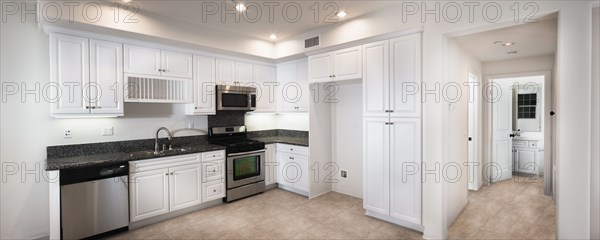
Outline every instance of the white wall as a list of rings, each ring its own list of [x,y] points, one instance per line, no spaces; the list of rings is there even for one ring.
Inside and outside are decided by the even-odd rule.
[[[591,174],[591,234],[591,239],[600,239],[600,70],[598,66],[600,66],[600,11],[598,6],[593,9],[593,19],[592,27],[593,31],[592,38],[592,96],[591,110],[592,114],[592,150],[590,174]]]
[[[332,146],[333,158],[340,171],[345,169],[348,173],[348,178],[341,178],[339,173],[333,178],[339,181],[332,184],[332,190],[338,192],[352,196],[362,198],[363,194],[363,158],[363,148],[362,143],[363,139],[362,104],[362,84],[358,83],[350,84],[339,84],[339,90],[336,96],[339,102],[332,105],[331,111],[332,119]]]
[[[271,113],[253,113],[251,114],[247,114],[245,118],[245,124],[247,127],[248,131],[255,131],[277,129],[297,130],[302,131],[309,131],[309,122],[308,113],[277,113],[279,114]]]
[[[546,71],[550,71],[554,68],[555,60],[555,55],[547,55],[545,56],[540,56],[498,61],[487,62],[483,62],[482,68],[483,72],[483,75],[489,75],[510,74],[527,72]]]
[[[448,138],[444,148],[445,154],[445,163],[452,163],[452,167],[448,167],[449,170],[443,174],[447,179],[445,182],[447,190],[446,194],[447,202],[447,221],[450,226],[468,202],[467,196],[468,192],[468,168],[465,164],[468,160],[468,117],[469,87],[464,87],[463,83],[469,82],[469,71],[473,71],[477,73],[481,72],[481,62],[465,51],[457,44],[455,40],[450,39],[448,42],[448,82],[458,83],[461,87],[460,98],[454,103],[446,103],[447,107],[445,112],[448,125],[453,127],[446,129]],[[448,100],[454,99],[458,93],[449,90],[446,96]],[[460,167],[458,172],[455,167]]]

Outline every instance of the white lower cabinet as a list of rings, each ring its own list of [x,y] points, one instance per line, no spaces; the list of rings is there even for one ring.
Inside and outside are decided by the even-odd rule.
[[[278,162],[276,150],[276,144],[268,144],[264,147],[266,147],[265,172],[265,185],[268,185],[272,184],[277,183],[278,177],[277,178],[278,172]]]
[[[299,190],[299,193],[309,193],[309,179],[310,174],[309,165],[308,148],[299,146],[284,144],[277,144],[277,159],[279,170],[278,168],[277,182],[285,188],[292,190]]]
[[[513,140],[513,171],[522,173],[531,174],[542,174],[543,170],[542,166],[540,159],[544,159],[543,158],[541,153],[543,149],[539,140],[531,140],[527,141],[521,140]]]
[[[421,134],[421,118],[365,118],[364,123],[364,147],[363,166],[364,172],[363,207],[367,210],[367,214],[413,228],[421,224]]]
[[[130,192],[130,223],[198,205],[205,202],[225,197],[224,166],[224,158],[203,162],[207,154],[190,154],[187,155],[168,157],[130,162],[129,186]],[[224,156],[224,151],[218,151],[214,156]]]

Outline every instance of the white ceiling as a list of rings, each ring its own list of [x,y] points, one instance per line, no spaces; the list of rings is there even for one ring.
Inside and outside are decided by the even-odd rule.
[[[486,62],[513,59],[554,54],[556,52],[557,40],[557,19],[553,18],[534,23],[524,24],[516,26],[467,35],[454,38],[461,47],[482,62]],[[510,46],[503,46],[493,43],[497,41],[508,42],[514,42],[517,44]],[[517,54],[506,54],[510,51],[517,51]]]
[[[221,15],[224,6],[229,10],[234,10],[235,4],[230,0],[199,1],[181,0],[162,1],[150,0],[134,0],[141,10],[171,18],[237,33],[242,35],[270,41],[269,34],[276,34],[280,40],[336,23],[326,23],[324,19],[332,15],[332,20],[339,21],[335,14],[337,10],[344,10],[349,14],[341,20],[344,21],[394,5],[401,4],[396,1],[330,1],[334,4],[326,8],[327,1],[262,1],[256,0],[246,1],[247,4],[255,4],[246,9],[248,18],[257,18],[256,22],[244,20],[243,15],[237,23],[234,15],[226,15],[226,21],[221,21]],[[288,19],[296,18],[296,8],[290,4],[298,4],[303,11],[297,22],[286,21],[283,15],[283,8],[288,3]],[[204,21],[203,13],[209,10],[209,5],[213,7],[215,3],[220,9],[216,15],[207,15]],[[280,4],[274,7],[273,22],[270,22],[269,13],[269,7],[263,2],[276,2]],[[315,2],[319,4],[318,22],[315,22],[315,11],[310,9]],[[256,5],[260,6],[260,18],[257,10]]]

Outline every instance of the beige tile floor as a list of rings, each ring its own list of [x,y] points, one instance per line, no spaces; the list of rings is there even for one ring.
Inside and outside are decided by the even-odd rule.
[[[448,234],[450,239],[556,239],[555,206],[552,198],[543,194],[543,179],[532,179],[521,176],[516,176],[509,180],[503,181],[489,186],[485,186],[477,192],[469,191],[469,203],[451,226]]]
[[[329,193],[311,200],[277,188],[264,193],[231,203],[205,209],[162,222],[136,229],[110,237],[114,239],[421,239],[422,233],[372,218],[364,215],[365,211],[362,207],[362,200],[338,193]],[[449,238],[457,239],[472,238],[487,239],[510,238],[555,238],[554,207],[551,198],[543,196],[542,184],[509,180],[486,187],[477,192],[469,192],[469,204],[449,229]]]

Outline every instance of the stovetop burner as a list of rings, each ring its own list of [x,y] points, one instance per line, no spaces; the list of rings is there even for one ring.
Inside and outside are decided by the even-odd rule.
[[[233,126],[229,127],[214,127],[209,129],[209,142],[215,144],[225,146],[227,153],[235,153],[251,151],[260,150],[265,148],[265,143],[260,141],[249,139],[247,138],[245,126]]]

